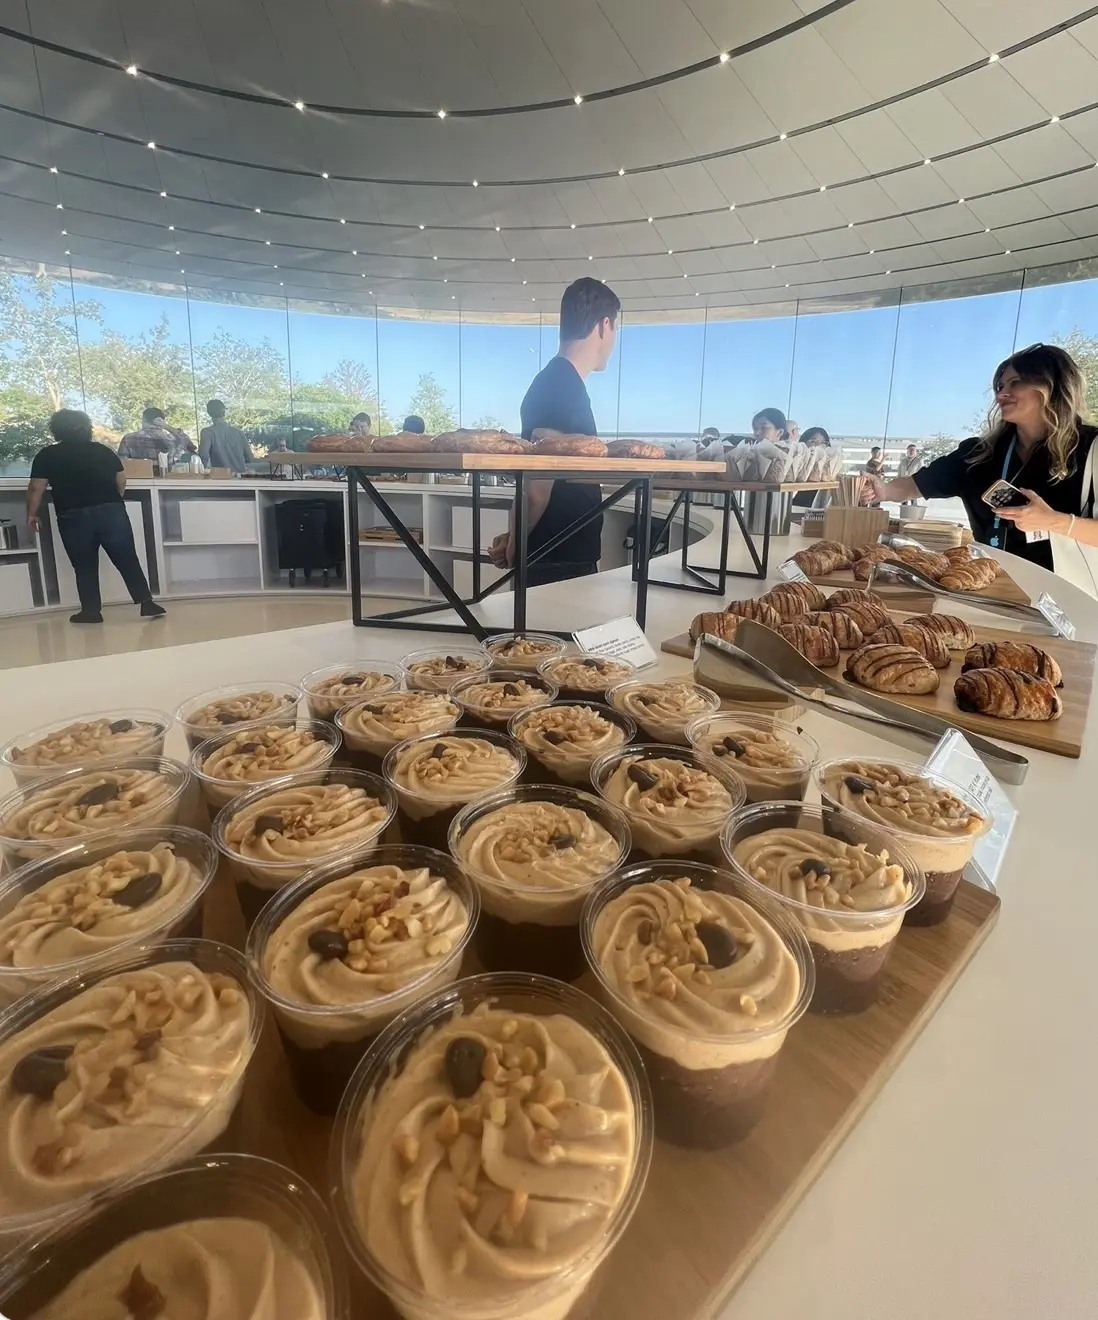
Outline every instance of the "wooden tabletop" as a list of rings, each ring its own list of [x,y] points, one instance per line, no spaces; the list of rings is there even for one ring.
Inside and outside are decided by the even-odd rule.
[[[733,480],[707,479],[709,480],[674,482],[656,481],[656,488],[662,490],[680,490],[718,492],[730,491],[743,492],[765,492],[792,493],[810,491],[828,491],[837,489],[837,482],[812,482],[780,483],[750,482],[737,479]],[[718,464],[705,466],[713,466],[724,467]]]
[[[605,476],[623,477],[662,474],[718,474],[726,471],[725,463],[694,460],[647,460],[538,455],[534,454],[505,455],[478,453],[316,453],[280,454],[269,458],[271,465],[280,467],[339,466],[368,471],[447,472],[479,471],[501,473],[543,473],[557,477],[572,473],[594,477]]]

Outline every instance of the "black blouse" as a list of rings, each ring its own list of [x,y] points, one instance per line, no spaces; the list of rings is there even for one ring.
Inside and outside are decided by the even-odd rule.
[[[984,493],[995,481],[1004,478],[1013,484],[1033,491],[1057,512],[1079,513],[1082,496],[1082,474],[1088,452],[1098,432],[1098,428],[1080,423],[1070,473],[1059,482],[1052,479],[1047,448],[1042,443],[1023,461],[1015,447],[1004,472],[1004,463],[1010,443],[1009,432],[1000,438],[991,456],[972,465],[968,459],[978,442],[976,438],[966,439],[953,451],[936,459],[911,476],[921,495],[927,498],[959,497],[963,502],[975,540],[984,544],[993,544],[996,536],[999,547],[1048,569],[1054,568],[1050,541],[1027,542],[1024,533],[1004,518],[995,529],[995,512],[981,500]],[[1092,517],[1095,510],[1083,510]]]

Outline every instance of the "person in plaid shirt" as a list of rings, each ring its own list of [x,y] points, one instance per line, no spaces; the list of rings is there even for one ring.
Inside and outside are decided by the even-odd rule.
[[[167,453],[173,461],[186,451],[192,443],[186,433],[166,424],[164,410],[154,407],[147,407],[142,414],[142,426],[140,430],[123,436],[118,449],[119,458],[157,461],[159,453]]]

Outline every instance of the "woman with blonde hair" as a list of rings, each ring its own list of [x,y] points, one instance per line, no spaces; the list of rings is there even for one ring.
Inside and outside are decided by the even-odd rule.
[[[1037,343],[1010,356],[997,367],[993,377],[994,402],[983,435],[963,441],[953,452],[939,457],[913,475],[886,482],[877,477],[865,477],[868,498],[876,502],[958,497],[962,500],[976,541],[1009,551],[1048,569],[1054,568],[1050,531],[1084,541],[1083,523],[1095,517],[1092,449],[1097,430],[1085,421],[1085,379],[1072,357],[1059,347]],[[994,509],[984,502],[983,495],[1000,479],[1020,489],[1028,504],[1014,509]],[[1084,537],[1090,542],[1093,523]]]

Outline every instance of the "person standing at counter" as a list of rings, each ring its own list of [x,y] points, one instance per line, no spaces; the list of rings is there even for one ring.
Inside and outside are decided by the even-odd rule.
[[[150,406],[144,409],[142,416],[142,426],[138,431],[124,435],[119,445],[118,456],[124,459],[157,461],[159,454],[164,453],[174,460],[189,450],[193,451],[193,446],[188,435],[184,431],[167,426],[165,412],[159,408]]]
[[[1042,507],[1061,516],[1065,528],[1074,514],[1071,534],[1076,536],[1080,522],[1095,517],[1093,490],[1082,490],[1089,454],[1098,430],[1085,421],[1085,380],[1075,361],[1062,348],[1037,343],[1007,358],[997,368],[992,379],[995,401],[984,434],[963,441],[957,449],[932,461],[913,475],[886,482],[870,475],[865,479],[871,498],[877,502],[960,497],[976,541],[1014,553],[1052,571],[1055,557],[1047,535],[1052,528],[1038,525]],[[1008,519],[984,502],[983,494],[999,479],[1012,483],[1035,506],[1026,519]]]
[[[215,399],[208,402],[207,409],[212,425],[203,429],[200,436],[199,454],[206,468],[217,467],[227,468],[238,474],[246,472],[250,463],[254,461],[254,456],[242,432],[225,421],[226,409],[222,401]]]
[[[413,414],[407,416],[404,420],[402,428],[403,432],[418,434],[425,434],[425,423],[422,417]]]
[[[361,438],[371,435],[372,429],[372,420],[369,413],[361,412],[353,417],[351,421],[350,430],[349,434],[354,437]]]
[[[620,300],[607,285],[590,278],[580,278],[566,289],[561,301],[559,353],[534,378],[521,404],[522,437],[529,440],[536,429],[547,429],[569,434],[598,435],[585,380],[592,372],[605,370],[614,349]],[[527,549],[531,556],[569,526],[598,507],[602,498],[600,485],[559,480],[527,480]],[[527,579],[530,586],[595,574],[601,553],[602,519],[601,514],[553,549],[551,558],[531,565]],[[514,561],[514,534],[510,531],[495,538],[488,552],[497,567],[510,567]]]
[[[904,455],[900,458],[898,465],[897,476],[901,478],[914,476],[924,465],[923,460],[915,444],[909,444],[906,448]]]
[[[26,501],[27,521],[32,534],[39,532],[39,511],[48,486],[51,490],[60,537],[73,568],[81,609],[69,619],[76,624],[103,623],[98,567],[101,547],[120,573],[143,618],[161,618],[167,612],[154,601],[137,553],[123,498],[126,482],[122,463],[113,450],[93,440],[91,421],[85,413],[65,408],[52,414],[48,425],[56,443],[42,448],[33,459]]]

